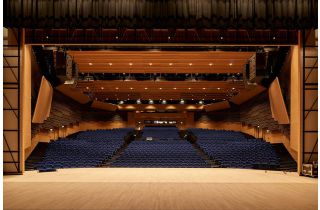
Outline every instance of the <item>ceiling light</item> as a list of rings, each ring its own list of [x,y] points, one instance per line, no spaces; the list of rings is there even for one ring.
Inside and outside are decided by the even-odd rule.
[[[124,104],[124,102],[122,101],[120,101],[119,104]]]
[[[172,66],[173,64],[174,63],[169,63],[169,66]]]
[[[192,100],[194,100],[193,98]]]
[[[118,90],[120,88],[117,87],[114,89]]]
[[[166,100],[162,100],[162,104],[166,104],[167,103]]]
[[[152,99],[151,101],[149,98],[149,104],[153,104],[154,103]]]
[[[222,41],[224,37],[222,36],[220,38]]]
[[[152,63],[149,63],[149,66],[152,66]]]
[[[64,125],[60,126],[63,128],[64,128]]]
[[[50,130],[51,131],[53,131],[52,127]]]
[[[213,64],[214,63],[209,63],[209,66],[212,66]]]
[[[161,86],[159,89],[162,90]]]
[[[190,86],[188,89],[191,90]]]
[[[133,90],[132,86],[130,89]]]
[[[146,87],[143,89],[147,90],[149,88]]]
[[[273,36],[273,40],[277,39],[275,38],[277,37]]]
[[[89,89],[88,85],[86,88],[87,89]]]
[[[171,38],[169,35],[168,37],[169,41]]]
[[[88,64],[91,66],[94,64],[90,63]]]
[[[234,86],[232,89],[233,90],[235,90]]]
[[[109,63],[109,66],[112,66],[112,63]]]
[[[206,87],[202,88],[204,90],[207,88],[204,88]]]
[[[199,104],[201,104],[202,106],[203,102],[202,99],[201,101],[200,99]]]
[[[129,63],[130,66],[134,65],[132,64],[134,63]]]
[[[120,37],[117,36],[114,38],[118,39]]]
[[[192,66],[194,64],[190,63],[189,62],[189,66]]]
[[[234,63],[229,63],[229,66],[232,66],[233,64]]]
[[[141,104],[141,100],[139,98],[137,101],[137,104]]]
[[[217,90],[220,90],[220,88],[217,88]]]
[[[101,87],[102,91],[104,88],[105,87]]]
[[[176,90],[178,88],[175,87],[172,89]]]

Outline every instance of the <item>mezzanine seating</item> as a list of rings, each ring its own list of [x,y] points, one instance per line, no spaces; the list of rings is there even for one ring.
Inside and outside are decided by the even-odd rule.
[[[174,127],[145,127],[143,130],[142,138],[145,139],[148,137],[151,137],[158,140],[176,140],[180,139],[179,135],[178,131],[179,132],[178,128]]]

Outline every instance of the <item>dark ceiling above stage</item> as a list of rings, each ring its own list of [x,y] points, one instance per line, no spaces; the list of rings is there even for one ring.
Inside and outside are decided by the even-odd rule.
[[[233,28],[250,29],[254,28],[285,29],[317,28],[318,24],[317,22],[318,16],[317,12],[318,4],[318,0],[210,0],[141,0],[137,1],[123,0],[4,0],[4,27],[11,27],[40,28],[149,28],[209,28],[222,29]]]

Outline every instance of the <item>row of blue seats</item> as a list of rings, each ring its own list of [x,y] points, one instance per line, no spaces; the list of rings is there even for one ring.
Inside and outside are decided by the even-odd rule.
[[[158,140],[154,141],[133,141],[124,152],[111,166],[118,167],[170,167],[170,168],[174,167],[179,168],[184,167],[193,168],[210,167],[196,152],[192,145],[189,142],[180,140],[169,140],[165,141]]]
[[[49,143],[46,151],[42,161],[36,164],[36,168],[40,171],[51,171],[58,168],[75,168],[96,167],[102,164],[106,159],[110,159],[124,143],[123,138],[130,132],[134,129],[113,129],[111,130],[105,130],[91,131],[79,133],[76,137],[70,138],[66,138],[55,141]]]
[[[222,131],[203,129],[189,129],[190,132],[197,136],[197,142],[201,149],[213,160],[220,164],[221,167],[244,168],[261,168],[268,169],[277,168],[279,165],[279,158],[271,144],[268,143],[259,139],[248,139],[243,136],[240,132],[230,131]]]

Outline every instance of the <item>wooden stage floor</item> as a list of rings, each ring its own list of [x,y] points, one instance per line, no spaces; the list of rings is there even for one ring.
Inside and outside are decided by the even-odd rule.
[[[85,209],[132,210],[208,210],[283,210],[314,210],[318,208],[317,200],[318,196],[317,179],[300,177],[295,173],[287,173],[271,171],[236,169],[222,169],[210,168],[206,169],[128,168],[95,168],[91,169],[63,169],[56,172],[40,173],[35,171],[27,172],[21,176],[4,176],[4,209],[51,209]]]

